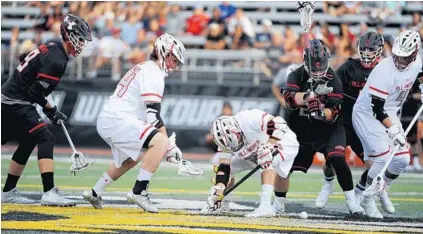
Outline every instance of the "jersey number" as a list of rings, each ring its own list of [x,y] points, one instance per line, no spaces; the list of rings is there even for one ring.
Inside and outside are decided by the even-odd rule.
[[[120,88],[117,93],[118,98],[119,97],[122,97],[126,92],[128,88],[128,87],[132,81],[135,77],[138,71],[140,71],[139,67],[137,66],[136,66],[133,68],[125,74],[125,75],[120,81],[118,85]]]
[[[405,101],[409,91],[408,90],[406,91],[401,91],[398,96],[396,100],[397,101],[400,103],[396,106],[398,107],[402,107],[402,105],[403,105]]]
[[[39,53],[40,55],[40,50],[38,49],[36,49],[34,50],[28,54],[22,62],[18,65],[17,70],[20,72],[22,72],[28,64],[30,60],[31,60],[37,56]]]

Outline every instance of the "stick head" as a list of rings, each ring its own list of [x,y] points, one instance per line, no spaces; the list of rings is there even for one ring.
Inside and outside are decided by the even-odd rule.
[[[308,32],[313,22],[313,13],[315,8],[315,4],[314,1],[298,1],[298,9],[301,15],[301,20],[300,22],[302,27]]]
[[[71,156],[72,165],[71,165],[70,169],[71,173],[77,174],[76,173],[76,172],[81,171],[85,169],[89,166],[93,164],[94,162],[90,160],[87,160],[81,152],[77,151],[75,151]]]
[[[366,189],[363,193],[364,196],[373,196],[377,195],[381,193],[385,187],[385,182],[382,176],[380,175],[378,175],[373,181],[371,185],[367,188]]]
[[[196,176],[200,176],[203,174],[203,170],[199,168],[195,168],[189,161],[185,160],[181,160],[179,163],[179,165],[178,174],[183,175]]]

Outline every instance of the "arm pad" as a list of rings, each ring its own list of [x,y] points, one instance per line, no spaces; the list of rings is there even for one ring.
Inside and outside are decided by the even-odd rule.
[[[28,92],[28,96],[30,99],[32,101],[38,104],[43,107],[47,104],[47,100],[45,98],[44,92],[49,86],[49,84],[45,82],[36,80],[31,86],[30,85]]]
[[[328,118],[327,119],[323,113],[323,115],[324,121],[330,123],[334,123],[337,119],[339,115],[341,109],[341,105],[336,105],[332,108],[330,108],[330,109],[332,113],[332,115]]]
[[[372,105],[372,109],[375,117],[381,122],[385,119],[389,117],[384,109],[385,100],[375,96],[372,96],[372,100],[371,101]]]
[[[226,186],[227,186],[230,179],[230,175],[231,171],[230,166],[229,164],[220,164],[217,170],[216,175],[216,184],[221,183],[222,183]]]
[[[299,108],[299,107],[295,100],[295,96],[296,92],[290,91],[285,91],[283,92],[287,107],[292,110],[295,110]]]
[[[164,124],[162,120],[160,115],[161,105],[160,103],[150,103],[152,104],[147,104],[147,121],[151,124],[158,129],[164,126]]]

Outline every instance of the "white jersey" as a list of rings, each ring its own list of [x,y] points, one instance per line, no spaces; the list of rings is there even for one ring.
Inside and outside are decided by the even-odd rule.
[[[397,118],[397,114],[401,109],[407,97],[408,93],[422,68],[422,61],[419,56],[407,70],[401,72],[397,70],[394,64],[392,56],[389,56],[381,61],[372,71],[354,106],[354,112],[357,112],[369,115],[373,115],[371,103],[371,95],[381,98],[385,100],[384,108],[390,118]]]
[[[102,111],[100,117],[118,118],[133,117],[143,121],[147,121],[146,112],[146,103],[153,102],[161,102],[164,90],[164,79],[166,75],[158,66],[154,61],[148,61],[146,62],[135,66],[130,70],[128,71],[118,84],[114,92],[110,97],[104,106]]]
[[[257,155],[257,150],[259,145],[267,143],[269,140],[269,136],[264,130],[264,124],[267,124],[269,117],[272,117],[267,113],[257,109],[252,109],[250,110],[245,110],[238,113],[234,116],[238,123],[244,135],[245,139],[244,146],[238,151],[231,154],[229,153],[221,153],[233,156],[232,155],[245,160],[256,161]],[[282,146],[289,146],[298,147],[299,145],[295,133],[289,129],[284,138],[279,141],[282,142]]]

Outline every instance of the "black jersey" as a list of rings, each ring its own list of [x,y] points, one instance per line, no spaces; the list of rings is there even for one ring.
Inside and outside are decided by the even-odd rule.
[[[306,107],[304,106],[290,112],[287,117],[290,124],[290,128],[297,134],[299,141],[304,142],[314,142],[316,139],[316,133],[329,130],[331,125],[336,125],[341,121],[339,118],[333,123],[331,123],[320,120],[309,118],[309,114]],[[326,75],[330,78],[327,84],[328,87],[333,87],[333,92],[326,95],[319,96],[320,100],[325,106],[325,108],[339,109],[343,101],[343,96],[342,83],[333,70],[330,67]],[[285,90],[289,92],[305,92],[310,90],[310,86],[308,73],[305,70],[303,65],[289,74]]]
[[[69,58],[61,42],[51,42],[46,45],[41,45],[36,49],[26,55],[21,55],[21,62],[15,70],[13,75],[1,86],[2,98],[1,102],[4,104],[32,104],[36,103],[44,107],[47,102],[45,97],[49,95],[55,88],[58,84],[66,69],[67,63]]]
[[[343,87],[343,91],[346,95],[345,94],[342,110],[342,114],[343,120],[345,124],[351,124],[352,112],[355,102],[358,97],[360,92],[365,85],[368,77],[370,74],[373,68],[364,68],[361,64],[359,59],[349,58],[345,63],[341,65],[336,72],[337,75],[340,79],[342,83]]]

